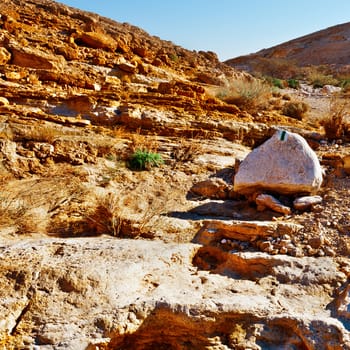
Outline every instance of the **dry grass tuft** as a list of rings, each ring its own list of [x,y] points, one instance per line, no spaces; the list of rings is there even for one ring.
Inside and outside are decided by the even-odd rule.
[[[51,144],[64,133],[59,129],[57,129],[57,126],[46,125],[40,126],[38,125],[34,127],[21,128],[17,128],[13,131],[14,137],[13,137],[15,141],[27,141],[42,142]]]
[[[324,127],[326,137],[331,140],[341,139],[344,135],[347,129],[347,122],[346,118],[349,114],[349,104],[348,100],[340,97],[341,96],[334,95],[330,100],[329,104],[328,113],[323,118],[320,123]]]
[[[282,113],[285,115],[298,120],[302,120],[305,115],[309,109],[309,107],[305,102],[301,101],[289,101],[284,104],[282,108]]]
[[[230,82],[223,88],[219,88],[216,92],[216,97],[220,99],[229,104],[233,104],[239,107],[240,109],[245,110],[252,114],[264,109],[266,109],[266,105],[268,100],[272,94],[271,87],[266,83],[260,80],[256,79],[250,80],[237,80]]]

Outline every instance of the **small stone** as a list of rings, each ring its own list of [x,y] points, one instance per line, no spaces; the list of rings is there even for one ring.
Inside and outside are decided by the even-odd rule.
[[[322,201],[322,197],[318,196],[303,196],[305,197],[300,197],[294,200],[293,205],[296,210],[299,210],[304,211],[309,209],[312,208],[313,205],[317,205],[321,203]]]
[[[308,244],[314,249],[319,249],[324,243],[324,236],[322,235],[318,235],[320,236],[313,237],[308,240]]]
[[[284,205],[274,197],[270,195],[265,194],[261,194],[257,196],[255,201],[258,206],[263,206],[273,210],[274,211],[287,215],[291,213],[291,209],[288,207]]]
[[[268,241],[265,241],[261,243],[259,247],[262,251],[267,252],[272,250],[273,248],[273,247],[272,243]]]
[[[336,255],[335,251],[331,248],[327,246],[323,247],[323,248],[325,255],[333,257]]]
[[[283,247],[287,247],[288,245],[289,243],[290,245],[291,241],[290,239],[283,239],[279,242],[282,248]]]
[[[284,247],[281,247],[279,251],[281,255],[282,254],[287,254],[288,250],[287,247],[283,246]]]

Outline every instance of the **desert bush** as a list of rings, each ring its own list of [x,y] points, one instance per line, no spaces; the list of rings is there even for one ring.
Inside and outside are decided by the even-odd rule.
[[[41,126],[33,128],[20,128],[13,129],[13,137],[15,141],[28,141],[43,142],[52,144],[59,136],[62,136],[62,132],[58,131],[60,130],[55,127],[47,126]]]
[[[109,234],[113,236],[120,236],[124,219],[123,206],[121,202],[121,198],[118,194],[110,193],[104,197],[99,199],[95,209],[91,214],[87,216],[87,222],[89,227],[93,230],[95,234]]]
[[[171,156],[174,160],[174,167],[180,162],[192,162],[196,156],[200,153],[200,144],[197,143],[193,141],[188,141],[184,139],[180,139],[178,143],[178,145],[171,154]]]
[[[129,166],[131,169],[138,170],[148,170],[152,168],[153,167],[157,167],[164,163],[162,156],[160,154],[156,153],[149,152],[148,150],[138,149],[132,155],[129,162]]]
[[[339,85],[342,89],[343,92],[346,93],[350,92],[350,78],[346,78],[348,79],[343,79],[341,80]]]
[[[305,80],[315,88],[321,88],[326,85],[332,85],[336,86],[339,84],[339,80],[334,77],[325,67],[321,66],[310,66],[312,67],[308,67],[304,68],[304,76]]]
[[[285,115],[298,120],[302,120],[305,114],[308,110],[308,106],[305,102],[299,101],[290,101],[285,103],[282,109],[282,113]]]
[[[267,76],[268,77],[264,77],[264,81],[265,81],[270,84],[270,85],[279,89],[283,89],[284,87],[284,81],[278,78]]]
[[[348,114],[348,106],[349,104],[347,100],[335,95],[330,99],[328,111],[321,121],[321,124],[324,128],[326,137],[330,140],[341,139],[343,136],[347,128],[346,121],[346,117]]]
[[[266,107],[266,103],[268,99],[271,95],[271,87],[266,83],[261,80],[255,79],[251,80],[236,80],[228,84],[224,87],[218,89],[216,96],[218,98],[229,104],[233,104],[244,110],[245,110],[251,113],[254,113]]]
[[[287,81],[288,87],[295,89],[298,89],[300,86],[299,81],[295,79],[288,79]]]

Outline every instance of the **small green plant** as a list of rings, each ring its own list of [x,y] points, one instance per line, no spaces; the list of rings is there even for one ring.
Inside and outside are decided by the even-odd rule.
[[[282,113],[285,115],[298,120],[302,120],[305,114],[308,110],[308,106],[305,102],[299,101],[290,101],[285,103],[282,109]]]
[[[152,153],[146,150],[137,149],[133,155],[132,155],[130,160],[129,162],[129,166],[131,169],[138,170],[148,170],[153,167],[157,167],[164,163],[163,159],[161,155],[157,153]]]
[[[288,87],[292,88],[293,89],[298,89],[300,86],[299,81],[295,79],[288,79],[287,81]]]

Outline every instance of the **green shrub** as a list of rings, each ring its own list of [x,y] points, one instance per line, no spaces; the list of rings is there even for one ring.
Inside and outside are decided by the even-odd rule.
[[[301,101],[289,101],[283,106],[282,113],[285,115],[298,120],[302,120],[304,115],[308,110],[308,105],[305,103]]]
[[[300,86],[299,81],[295,79],[288,79],[287,81],[288,87],[295,89],[298,89]]]
[[[131,169],[138,170],[148,170],[153,167],[157,167],[164,163],[164,162],[161,156],[157,153],[152,153],[146,150],[137,149],[135,152],[131,157],[129,162],[129,166]]]
[[[350,79],[343,79],[342,81],[341,79],[339,86],[342,88],[343,92],[349,92],[350,90]]]

